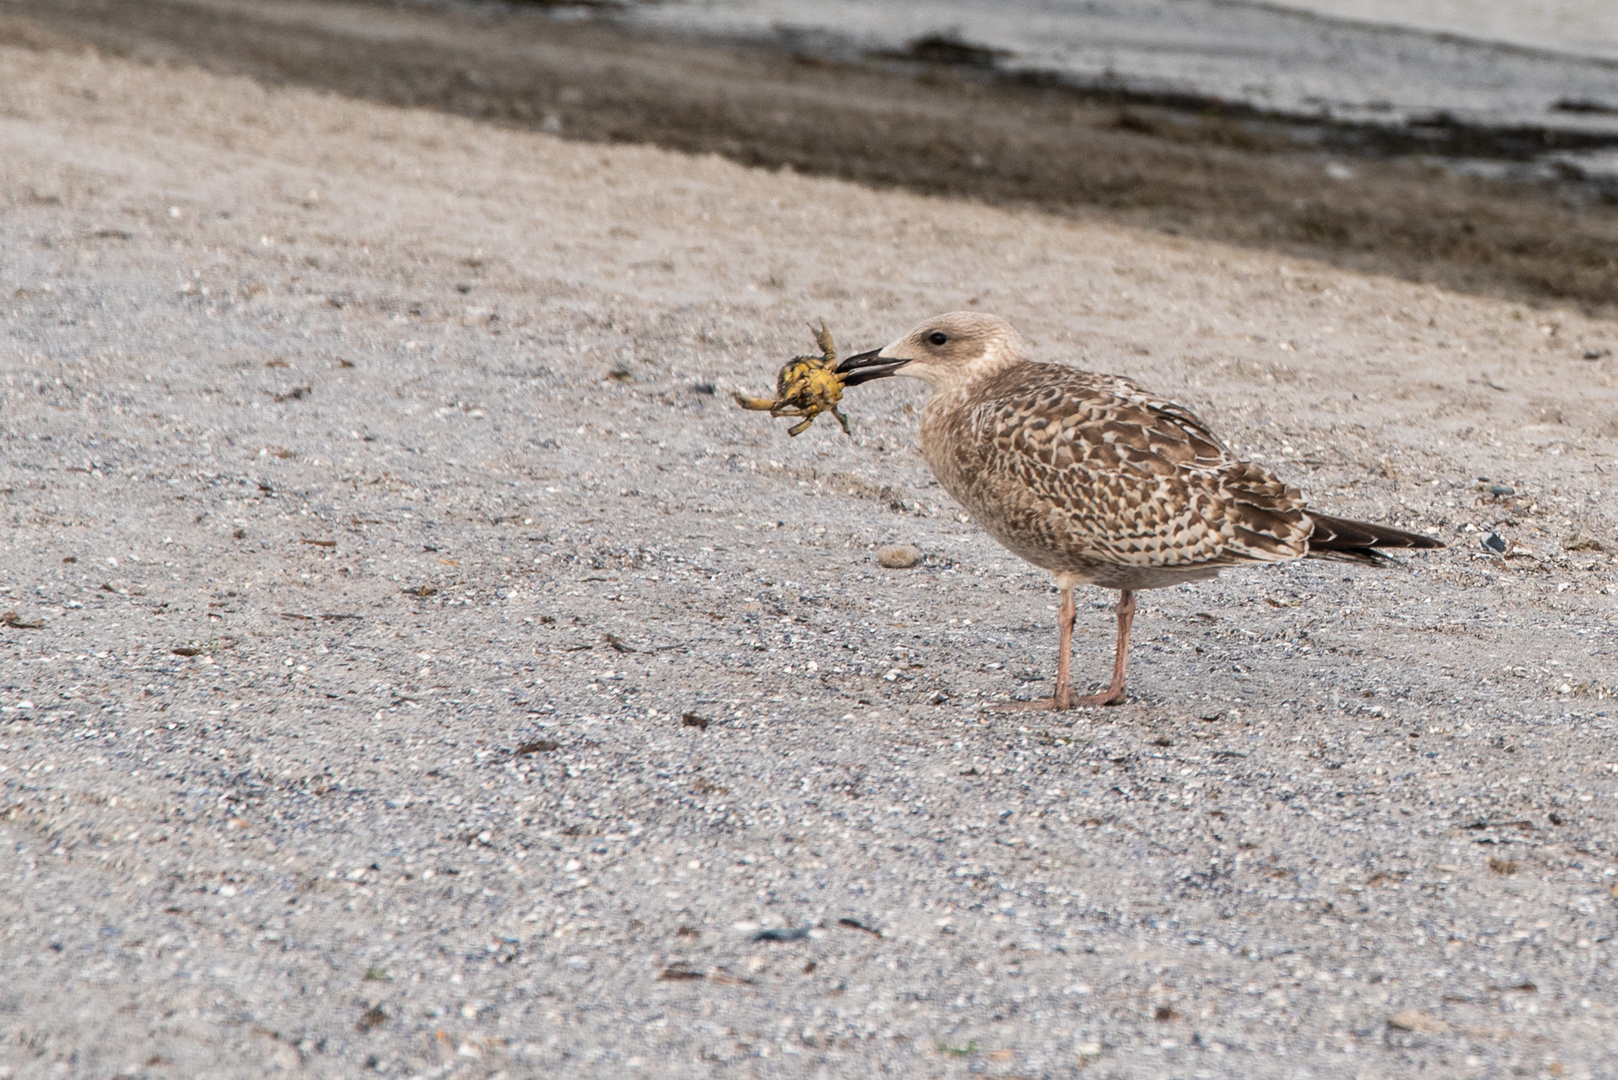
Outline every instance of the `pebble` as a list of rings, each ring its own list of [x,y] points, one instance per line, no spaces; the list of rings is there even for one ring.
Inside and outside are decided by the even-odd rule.
[[[1390,1016],[1387,1021],[1389,1026],[1401,1030],[1420,1033],[1442,1033],[1450,1030],[1447,1023],[1420,1010],[1411,1009]]]
[[[908,544],[881,546],[877,551],[877,559],[880,566],[891,569],[905,569],[912,568],[919,564],[923,558],[923,553],[918,547]]]

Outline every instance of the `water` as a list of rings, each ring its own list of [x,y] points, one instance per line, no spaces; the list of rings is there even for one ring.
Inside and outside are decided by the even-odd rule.
[[[1618,4],[1612,0],[1284,0],[1274,6],[1314,13],[1325,17],[1406,28],[1516,46],[1563,52],[1573,55],[1618,60]]]
[[[1395,124],[1443,115],[1487,127],[1528,126],[1618,135],[1618,0],[1291,0],[1275,5],[1231,0],[921,0],[904,4],[879,0],[665,0],[635,9],[627,18],[642,25],[714,35],[785,41],[806,50],[842,57],[898,51],[919,38],[940,34],[998,51],[996,66],[1006,70],[1054,74],[1082,85],[1113,85],[1142,92],[1183,94],[1249,104],[1285,115]]]

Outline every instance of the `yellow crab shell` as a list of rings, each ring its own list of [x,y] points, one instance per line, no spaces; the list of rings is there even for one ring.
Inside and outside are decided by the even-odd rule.
[[[803,421],[789,429],[789,435],[797,435],[809,427],[815,417],[828,410],[837,418],[845,433],[850,433],[847,418],[836,408],[841,399],[844,383],[837,371],[836,348],[829,331],[823,323],[814,332],[816,343],[822,347],[822,356],[798,356],[781,368],[778,374],[776,399],[771,400],[735,393],[735,400],[744,408],[759,411],[769,411],[772,416],[805,417]]]

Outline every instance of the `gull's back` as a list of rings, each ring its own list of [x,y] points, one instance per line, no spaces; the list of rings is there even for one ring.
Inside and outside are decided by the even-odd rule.
[[[1146,393],[1129,380],[1059,365],[1019,360],[935,394],[923,412],[921,450],[944,488],[1002,545],[1033,564],[1081,582],[1121,589],[1153,588],[1215,575],[1221,567],[1241,562],[1279,562],[1306,556],[1312,526],[1300,492],[1260,467],[1238,459],[1190,410]]]

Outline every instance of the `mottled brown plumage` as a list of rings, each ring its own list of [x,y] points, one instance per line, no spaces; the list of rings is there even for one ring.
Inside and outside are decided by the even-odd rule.
[[[1112,685],[1082,703],[1111,704],[1122,701],[1134,591],[1215,576],[1223,567],[1250,562],[1275,563],[1312,556],[1375,562],[1379,548],[1429,548],[1443,545],[1422,535],[1311,513],[1300,492],[1262,467],[1239,459],[1190,410],[1147,393],[1128,379],[1028,360],[1016,331],[996,316],[956,312],[929,320],[884,349],[850,358],[841,367],[848,386],[893,373],[921,378],[934,388],[921,422],[921,451],[942,485],[990,535],[1016,555],[1055,574],[1062,593],[1056,708],[1075,702],[1067,674],[1076,583],[1120,589],[1119,636]]]

